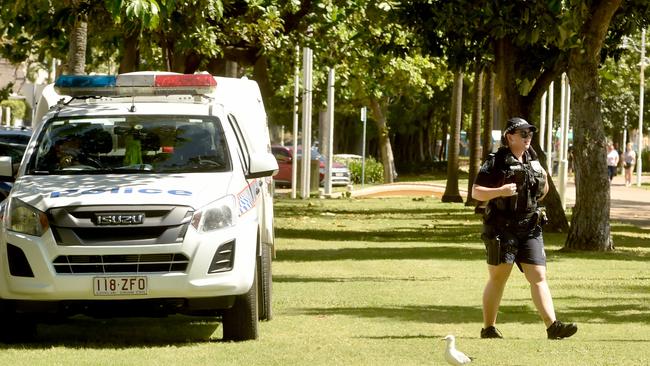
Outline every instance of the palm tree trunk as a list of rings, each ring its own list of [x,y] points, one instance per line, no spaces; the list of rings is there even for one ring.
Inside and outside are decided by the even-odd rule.
[[[475,205],[477,201],[473,199],[471,193],[474,180],[478,172],[480,166],[481,158],[479,142],[481,138],[481,125],[483,82],[483,67],[477,63],[475,71],[473,87],[474,87],[471,129],[469,136],[469,147],[470,151],[469,164],[469,170],[467,194],[467,198],[465,204],[467,206]]]
[[[482,160],[484,161],[491,152],[493,148],[492,141],[492,131],[494,124],[494,109],[495,105],[494,84],[494,74],[491,66],[487,72],[486,83],[486,105],[484,111],[484,116],[482,138]]]
[[[462,71],[456,70],[455,75],[452,99],[452,104],[450,117],[451,133],[451,139],[449,149],[447,164],[447,179],[445,191],[441,199],[444,202],[464,202],[459,192],[458,183],[458,179],[460,136],[460,131],[462,115],[462,97],[463,75]],[[443,135],[443,140],[447,137]]]
[[[70,39],[68,53],[68,60],[66,70],[67,73],[73,75],[81,75],[85,74],[86,51],[87,43],[87,14],[78,14],[75,18],[70,34]]]

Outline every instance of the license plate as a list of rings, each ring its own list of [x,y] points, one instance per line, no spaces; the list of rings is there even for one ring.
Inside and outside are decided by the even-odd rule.
[[[93,288],[95,296],[135,295],[146,295],[148,291],[148,282],[146,276],[126,276],[120,277],[113,276],[109,277],[93,277]]]
[[[334,173],[334,176],[339,177],[344,176],[344,174],[342,173]]]

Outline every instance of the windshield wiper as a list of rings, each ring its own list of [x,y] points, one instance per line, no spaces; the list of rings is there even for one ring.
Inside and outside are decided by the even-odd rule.
[[[153,172],[153,166],[149,164],[132,164],[130,165],[126,165],[113,168],[111,168],[112,171],[127,172]]]
[[[128,167],[116,167],[118,168],[114,168],[106,170],[107,173],[142,173],[147,174],[156,173],[155,171],[146,169],[140,169]]]

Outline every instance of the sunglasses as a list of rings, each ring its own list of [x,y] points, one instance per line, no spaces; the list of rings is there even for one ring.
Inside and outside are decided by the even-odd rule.
[[[533,136],[533,132],[528,130],[521,130],[517,131],[518,135],[522,138],[525,139],[530,137],[531,139]]]

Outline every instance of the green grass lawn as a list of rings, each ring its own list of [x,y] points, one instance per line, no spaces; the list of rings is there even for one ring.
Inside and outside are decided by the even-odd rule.
[[[475,365],[650,365],[650,231],[618,223],[612,223],[612,232],[617,251],[613,253],[560,252],[565,234],[547,234],[548,276],[558,316],[562,320],[578,322],[580,330],[573,338],[557,341],[547,340],[544,326],[533,307],[528,286],[522,274],[514,270],[506,290],[499,317],[499,327],[507,339],[483,340],[478,337],[481,326],[481,293],[487,276],[478,217],[462,204],[442,204],[439,199],[375,198],[354,200],[279,200],[276,204],[277,257],[274,262],[274,319],[260,324],[260,340],[240,343],[221,343],[221,327],[214,319],[175,316],[161,319],[128,319],[100,320],[78,317],[64,324],[39,326],[39,336],[36,343],[0,346],[0,364],[7,365],[432,365],[443,365],[444,335],[455,334],[458,348],[475,357]]]

